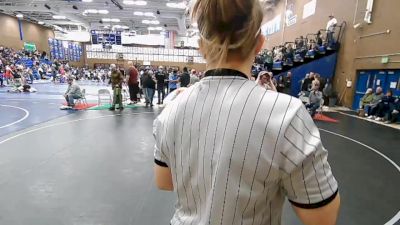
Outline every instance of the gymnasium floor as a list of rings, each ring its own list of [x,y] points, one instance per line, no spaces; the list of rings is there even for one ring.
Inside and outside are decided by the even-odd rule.
[[[57,108],[63,101],[61,95],[67,86],[48,84],[41,84],[36,87],[40,92],[35,94],[11,94],[0,88],[0,224],[11,225],[104,225],[149,225],[168,224],[172,214],[175,200],[174,194],[158,191],[153,184],[153,149],[152,122],[162,109],[157,107],[153,109],[142,107],[113,112],[107,111],[62,111]],[[325,147],[329,150],[331,166],[340,186],[342,205],[338,224],[349,225],[366,225],[399,224],[400,210],[400,131],[338,113],[323,113],[329,117],[339,120],[339,123],[317,122]],[[289,205],[286,205],[282,224],[293,225],[301,224],[296,218]],[[89,101],[95,101],[96,86],[87,86]]]

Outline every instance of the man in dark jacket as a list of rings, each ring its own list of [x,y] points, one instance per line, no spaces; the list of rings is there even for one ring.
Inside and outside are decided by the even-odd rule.
[[[122,84],[124,80],[123,76],[119,70],[117,69],[115,64],[111,64],[110,69],[111,67],[111,75],[110,84],[112,85],[113,95],[113,103],[111,107],[109,108],[111,111],[115,110],[115,107],[117,103],[119,105],[119,109],[122,110],[124,109],[123,105],[122,96]]]
[[[183,74],[181,75],[180,82],[180,87],[188,87],[190,83],[190,75],[189,75],[187,67],[184,67],[183,70]]]
[[[162,66],[161,65],[156,73],[155,77],[157,82],[157,87],[158,103],[157,103],[158,105],[163,104],[163,101],[165,97],[165,82],[167,75]]]
[[[154,74],[152,70],[148,70],[143,76],[143,89],[146,99],[146,107],[150,106],[153,107],[153,101],[155,89],[156,82],[154,77],[153,76]]]

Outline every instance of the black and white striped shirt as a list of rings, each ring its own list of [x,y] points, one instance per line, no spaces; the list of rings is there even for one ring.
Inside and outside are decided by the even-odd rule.
[[[155,154],[156,163],[171,169],[175,191],[178,197],[175,213],[171,221],[171,225],[208,224],[213,225],[218,224],[229,225],[266,224],[277,225],[281,224],[281,215],[285,196],[296,206],[306,208],[317,208],[329,203],[337,194],[338,186],[327,160],[328,153],[322,146],[319,132],[301,101],[284,94],[268,91],[249,80],[238,71],[224,70],[206,72],[208,76],[182,93],[166,107],[154,122],[154,134],[156,139]]]

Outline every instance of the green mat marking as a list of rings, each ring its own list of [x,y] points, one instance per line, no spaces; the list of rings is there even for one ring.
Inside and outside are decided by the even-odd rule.
[[[90,110],[108,110],[111,106],[110,104],[106,104],[104,105],[97,106],[87,109]],[[132,109],[137,108],[140,106],[136,105],[124,105],[124,108],[127,109]]]

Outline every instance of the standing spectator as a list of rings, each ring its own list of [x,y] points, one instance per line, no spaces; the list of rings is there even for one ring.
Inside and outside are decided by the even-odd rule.
[[[283,93],[285,85],[284,78],[283,76],[279,76],[278,78],[277,85],[277,91],[281,93]]]
[[[196,71],[195,69],[192,69],[190,76],[190,86],[191,86],[200,81],[199,77],[197,76]]]
[[[311,71],[309,75],[308,78],[306,74],[306,78],[305,78],[303,83],[302,86],[301,90],[306,93],[307,97],[308,95],[312,85],[312,83],[314,79],[314,73],[312,72]]]
[[[176,210],[169,224],[204,224],[221,225],[280,224],[284,202],[287,197],[303,224],[332,225],[336,223],[340,202],[338,186],[327,160],[328,154],[321,141],[319,132],[300,100],[290,96],[268,91],[250,81],[252,62],[264,43],[265,37],[259,32],[263,18],[263,11],[259,0],[201,0],[195,2],[192,14],[199,26],[199,45],[207,63],[206,77],[199,84],[185,90],[163,110],[154,122],[155,150],[155,176],[157,185],[161,190],[175,191],[177,195]]]
[[[153,76],[154,74],[152,70],[148,70],[143,76],[143,89],[145,97],[146,105],[147,108],[150,104],[150,107],[153,107],[153,102],[155,90],[156,81],[154,77]]]
[[[136,68],[131,61],[127,64],[129,65],[128,72],[129,77],[128,80],[128,85],[130,96],[130,103],[128,104],[135,104],[138,102],[139,84],[139,76],[138,72]]]
[[[283,93],[290,95],[291,93],[291,84],[292,74],[291,71],[287,72],[286,78],[285,76],[284,78],[284,86]]]
[[[13,75],[11,67],[8,65],[6,67],[5,75],[5,79],[8,86],[10,83],[10,81],[13,77]]]
[[[316,110],[321,106],[322,94],[319,90],[320,86],[320,84],[318,80],[314,80],[312,84],[312,89],[309,96],[310,102],[310,103],[306,105],[306,108],[309,109],[309,110],[311,117],[314,117],[315,113],[316,115]]]
[[[4,86],[4,82],[3,84],[4,80],[4,71],[2,66],[0,66],[0,87],[3,87]]]
[[[187,67],[184,67],[183,70],[183,72],[180,77],[180,87],[188,87],[190,83],[190,75],[189,75]]]
[[[113,94],[113,103],[109,110],[114,111],[116,106],[117,103],[118,105],[120,110],[122,110],[124,109],[123,105],[122,96],[122,84],[124,80],[123,76],[120,71],[116,66],[115,64],[111,64],[110,66],[111,72],[111,78],[109,82],[112,86]]]
[[[337,19],[333,16],[335,15],[330,15],[329,18],[330,20],[328,21],[326,29],[327,31],[328,49],[332,49],[334,45],[335,40],[334,39],[334,33],[337,23]]]
[[[177,89],[177,86],[179,82],[178,72],[179,71],[175,70],[169,75],[169,93]]]
[[[327,81],[325,85],[325,86],[322,91],[323,95],[324,103],[326,105],[330,105],[330,102],[329,101],[331,97],[333,97],[334,94],[333,87],[332,83],[330,79],[327,79]],[[331,103],[334,104],[334,102]]]
[[[165,83],[166,77],[167,75],[162,66],[160,66],[157,71],[155,77],[156,77],[157,85],[158,105],[163,104],[163,101],[165,97],[165,88],[166,84]]]

